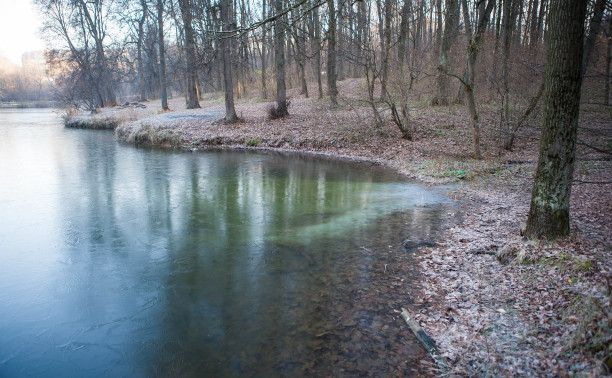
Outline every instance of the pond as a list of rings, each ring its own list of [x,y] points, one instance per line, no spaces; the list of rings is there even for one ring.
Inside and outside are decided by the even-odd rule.
[[[439,231],[453,205],[441,195],[380,167],[305,155],[246,151],[215,151],[192,153],[137,148],[115,142],[112,132],[66,129],[52,110],[0,110],[0,376],[266,376],[419,374],[425,354],[396,311],[410,304],[410,291],[417,289],[418,273],[411,264],[413,255],[402,247],[402,239],[431,240]]]

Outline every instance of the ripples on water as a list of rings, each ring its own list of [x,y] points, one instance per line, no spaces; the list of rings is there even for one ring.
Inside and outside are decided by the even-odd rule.
[[[423,352],[394,310],[411,303],[409,293],[418,279],[400,242],[405,237],[430,239],[438,230],[450,204],[438,195],[378,167],[298,155],[227,151],[192,154],[140,149],[115,143],[110,132],[63,129],[58,116],[47,110],[0,110],[0,317],[0,376],[175,376],[366,375],[416,374]]]

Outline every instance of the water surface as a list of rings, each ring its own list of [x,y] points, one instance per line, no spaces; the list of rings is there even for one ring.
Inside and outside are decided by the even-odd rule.
[[[227,151],[187,153],[140,149],[116,143],[111,132],[64,129],[58,116],[49,110],[0,110],[0,376],[236,376],[367,375],[416,374],[424,354],[395,311],[410,303],[409,293],[417,278],[401,240],[405,238],[430,239],[437,233],[450,205],[444,198],[379,167],[299,155]]]

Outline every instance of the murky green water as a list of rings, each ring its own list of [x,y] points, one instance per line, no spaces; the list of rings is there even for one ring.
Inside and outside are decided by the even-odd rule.
[[[47,110],[0,110],[0,376],[265,376],[417,374],[422,351],[395,311],[410,303],[410,291],[417,277],[401,244],[402,238],[429,239],[438,231],[450,205],[440,196],[378,167],[352,164],[300,155],[245,152],[178,153],[144,150],[115,143],[110,132],[63,129],[58,117]]]

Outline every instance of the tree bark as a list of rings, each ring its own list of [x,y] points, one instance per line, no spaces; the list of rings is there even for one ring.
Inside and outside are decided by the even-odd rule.
[[[513,24],[511,15],[512,5],[512,0],[503,0],[503,30],[502,53],[502,79],[504,95],[503,100],[502,123],[502,128],[504,132],[504,148],[508,150],[511,149],[514,137],[510,132],[509,116],[510,108],[509,104],[510,100],[509,77],[509,64],[511,41],[512,28]]]
[[[200,108],[197,84],[196,55],[196,50],[193,27],[192,26],[192,9],[191,0],[179,0],[179,5],[183,22],[185,42],[185,47],[187,66],[186,68],[187,84],[186,90],[187,94],[187,109]]]
[[[146,21],[148,13],[148,8],[146,0],[140,0],[142,11],[142,15],[138,23],[138,36],[137,51],[138,67],[140,82],[140,89],[141,93],[140,97],[140,101],[147,101],[145,79],[143,58],[142,55],[142,47],[144,36],[144,25]]]
[[[344,50],[345,46],[344,25],[343,1],[339,1],[339,8],[336,13],[338,20],[337,28],[336,33],[336,46],[337,68],[337,80],[341,81],[345,79],[344,68]]]
[[[547,9],[547,4],[548,6],[547,0],[542,0],[540,4],[540,8],[536,30],[536,35],[537,41],[534,43],[538,44],[542,41],[543,35],[542,37],[543,22]]]
[[[336,29],[335,0],[327,0],[328,8],[328,46],[327,69],[327,78],[328,90],[330,97],[331,106],[338,106],[337,97],[338,92],[337,87],[336,57]]]
[[[457,0],[446,0],[446,13],[444,25],[444,31],[441,44],[440,61],[437,70],[438,70],[437,81],[437,92],[430,105],[438,106],[448,106],[448,79],[447,75],[450,65],[450,58],[449,56],[450,50],[455,41],[457,32],[456,27],[458,20],[458,4]]]
[[[261,70],[262,96],[263,100],[267,98],[266,77],[266,42],[267,44],[266,37],[267,25],[262,25],[261,60]],[[266,19],[266,6],[267,0],[262,0],[262,19]]]
[[[470,39],[470,43],[468,49],[468,63],[466,73],[467,73],[465,82],[467,101],[468,99],[468,107],[472,121],[472,129],[474,156],[477,160],[481,158],[480,145],[480,133],[479,116],[477,111],[474,92],[475,74],[475,68],[476,60],[484,38],[491,13],[496,0],[489,0],[485,9],[482,2],[480,10],[479,19],[474,36]],[[464,6],[468,5],[466,0],[464,0]]]
[[[531,18],[530,22],[529,45],[530,49],[532,50],[536,48],[538,39],[537,32],[537,25],[539,21],[537,20],[539,0],[534,0],[532,7]]]
[[[234,103],[233,80],[233,72],[230,52],[232,47],[232,39],[229,37],[222,37],[221,43],[222,55],[223,75],[225,99],[225,115],[224,120],[229,123],[233,123],[237,121],[238,117],[236,113]],[[227,32],[231,30],[232,26],[230,21],[232,9],[231,8],[231,0],[221,0],[219,4],[221,16],[222,30]]]
[[[318,94],[318,98],[321,99],[323,98],[323,87],[322,83],[321,62],[321,28],[319,14],[319,9],[318,7],[313,10],[314,35],[315,49],[316,49],[314,67],[316,78],[317,76]]]
[[[162,110],[166,111],[169,110],[167,97],[166,74],[165,49],[164,42],[163,20],[163,16],[164,0],[157,0],[157,14],[159,47],[160,61],[160,78],[161,100]]]
[[[409,20],[410,12],[411,0],[404,0],[402,5],[400,27],[398,39],[398,46],[397,50],[398,58],[398,67],[401,71],[403,68],[408,43],[409,29]],[[437,0],[439,4],[441,0]]]
[[[593,11],[593,15],[589,23],[589,31],[587,36],[585,42],[583,57],[583,75],[588,67],[590,62],[596,39],[601,30],[601,26],[602,22],[603,14],[606,8],[607,0],[596,0]]]
[[[441,48],[442,32],[442,0],[436,0],[436,6],[437,18],[436,16],[437,23],[436,40],[435,49],[438,50]]]
[[[536,170],[529,213],[526,224],[525,232],[528,237],[547,238],[552,239],[569,235],[570,228],[570,198],[575,159],[583,62],[584,34],[584,24],[586,13],[587,0],[551,0],[550,6],[544,100],[545,105],[538,163]]]
[[[612,57],[612,18],[608,23],[607,49],[606,62],[606,78],[604,98],[604,102],[607,106],[610,101],[610,69]]]
[[[384,37],[383,44],[383,55],[381,79],[381,92],[380,96],[381,102],[384,102],[387,95],[387,84],[389,73],[389,59],[391,51],[391,31],[392,7],[391,0],[384,0],[384,29],[383,33]]]
[[[276,100],[277,104],[276,108],[277,116],[282,117],[288,115],[288,111],[286,93],[285,70],[285,47],[284,43],[285,31],[284,17],[275,18],[274,25],[274,37],[275,59],[275,71],[277,86]],[[282,0],[274,0],[275,10],[278,15],[283,11],[283,5]]]

